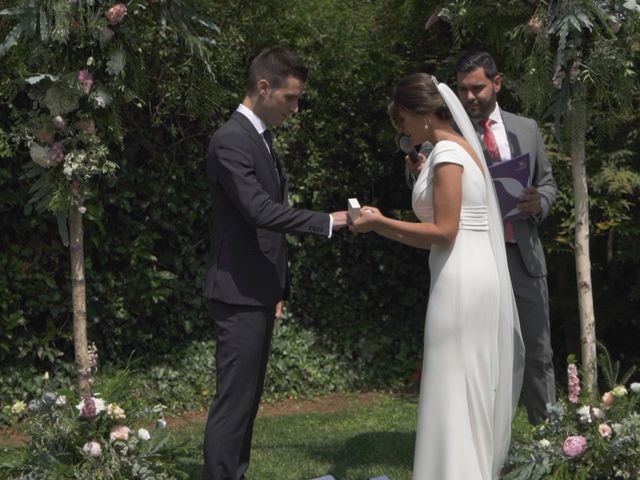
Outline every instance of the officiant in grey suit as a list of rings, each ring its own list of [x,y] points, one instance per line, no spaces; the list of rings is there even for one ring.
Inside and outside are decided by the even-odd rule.
[[[504,225],[509,270],[516,300],[526,355],[523,390],[529,421],[536,424],[546,417],[546,402],[555,402],[555,379],[552,359],[546,262],[537,227],[545,218],[556,197],[557,189],[537,124],[534,120],[504,111],[497,105],[497,95],[502,85],[502,79],[498,72],[494,59],[488,53],[480,51],[464,56],[456,65],[458,96],[477,129],[479,136],[483,143],[488,164],[507,160],[527,152],[530,156],[532,185],[523,192],[518,208],[530,215],[524,220],[508,222]]]
[[[325,213],[288,207],[288,180],[284,166],[273,147],[272,135],[267,126],[278,126],[298,110],[298,101],[303,93],[308,71],[300,59],[288,50],[273,48],[262,51],[250,64],[246,96],[228,121],[213,134],[208,149],[206,169],[212,193],[213,209],[213,233],[210,250],[210,262],[204,285],[204,292],[216,335],[216,393],[209,412],[204,435],[204,459],[203,478],[209,480],[242,480],[249,465],[253,427],[263,387],[274,322],[282,313],[282,301],[287,298],[289,287],[288,257],[285,233],[312,234],[327,237],[347,224],[347,211]]]

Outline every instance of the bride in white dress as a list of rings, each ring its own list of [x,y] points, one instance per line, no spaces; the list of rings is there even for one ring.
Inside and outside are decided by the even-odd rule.
[[[413,475],[414,480],[492,480],[497,478],[509,448],[511,421],[518,399],[524,359],[524,352],[506,260],[502,223],[496,196],[475,131],[457,98],[449,88],[426,74],[409,75],[395,86],[389,110],[394,126],[417,144],[431,142],[434,147],[413,188],[413,208],[420,222],[405,222],[386,217],[375,207],[365,206],[350,228],[356,232],[375,232],[383,236],[417,248],[430,249],[429,264],[431,280],[424,336],[424,351]],[[464,136],[460,136],[451,125],[453,119]]]

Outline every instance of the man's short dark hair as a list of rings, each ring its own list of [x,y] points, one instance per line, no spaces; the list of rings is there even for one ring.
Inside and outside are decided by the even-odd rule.
[[[477,51],[466,55],[459,60],[454,66],[456,73],[467,73],[477,68],[483,68],[486,76],[490,79],[493,80],[498,73],[495,61],[489,53],[485,51]]]
[[[266,79],[272,88],[280,88],[286,81],[288,77],[293,77],[305,83],[308,75],[308,70],[300,58],[290,51],[283,48],[270,48],[264,50],[254,58],[249,68],[247,91],[248,95],[256,93],[259,80]]]

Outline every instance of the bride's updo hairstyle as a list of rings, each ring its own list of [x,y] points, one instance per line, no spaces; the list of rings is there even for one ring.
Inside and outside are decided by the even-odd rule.
[[[418,114],[426,114],[433,113],[439,118],[443,120],[450,120],[452,117],[450,112],[432,79],[431,75],[424,73],[416,73],[407,76],[398,82],[393,90],[390,103],[388,109],[392,124],[398,130],[402,129],[399,113],[403,110]]]

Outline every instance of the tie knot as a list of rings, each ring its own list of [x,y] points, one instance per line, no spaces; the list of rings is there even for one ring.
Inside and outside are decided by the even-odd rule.
[[[490,128],[491,126],[494,122],[489,118],[487,118],[481,121],[481,125],[486,129],[486,128]]]

